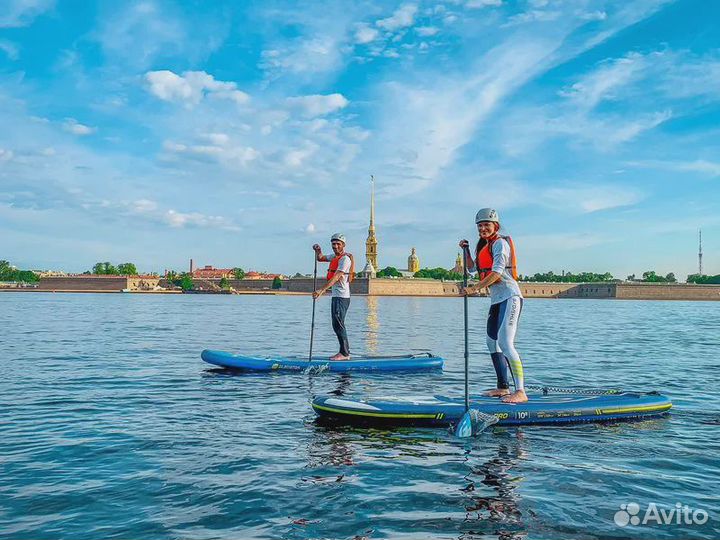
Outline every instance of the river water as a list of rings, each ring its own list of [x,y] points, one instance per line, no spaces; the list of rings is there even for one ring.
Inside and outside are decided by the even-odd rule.
[[[198,355],[204,347],[254,354],[302,354],[307,350],[311,301],[308,297],[1,293],[0,302],[0,537],[17,539],[324,538],[712,538],[720,536],[718,497],[720,490],[719,395],[720,303],[527,299],[517,341],[529,383],[661,390],[674,400],[671,416],[641,422],[557,427],[494,428],[472,440],[459,440],[442,430],[414,429],[387,431],[324,428],[315,424],[309,401],[313,395],[337,391],[350,395],[463,395],[462,301],[452,298],[353,298],[347,319],[353,353],[396,353],[430,350],[447,358],[445,372],[393,375],[230,374],[202,363]],[[484,343],[484,322],[488,299],[471,299],[472,391],[492,386],[494,379]],[[329,298],[318,300],[315,352],[333,354],[337,345],[329,323]],[[709,513],[707,522],[657,523],[649,509],[670,513],[678,504]],[[646,523],[621,527],[613,520],[622,505],[636,503]]]

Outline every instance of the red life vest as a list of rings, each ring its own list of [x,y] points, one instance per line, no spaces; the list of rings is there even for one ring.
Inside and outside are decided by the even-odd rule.
[[[486,243],[486,244],[476,255],[475,265],[478,272],[478,278],[481,280],[488,276],[492,270],[493,260],[492,248],[494,243],[499,239],[503,239],[507,241],[510,247],[510,259],[509,264],[506,268],[510,273],[514,280],[518,280],[516,255],[514,243],[510,236],[505,236],[497,235]]]
[[[337,271],[340,260],[343,256],[347,255],[350,259],[351,263],[351,267],[348,276],[348,283],[352,282],[354,278],[355,268],[353,255],[349,253],[346,252],[334,257],[330,262],[329,268],[327,274],[327,279],[328,281],[332,279]]]

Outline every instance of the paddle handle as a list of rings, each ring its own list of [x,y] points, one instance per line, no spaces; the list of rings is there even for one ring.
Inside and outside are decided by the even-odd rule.
[[[314,336],[315,316],[315,312],[316,300],[313,296],[312,309],[311,325],[310,342],[308,362],[311,362],[312,358],[313,344]],[[315,254],[314,268],[313,279],[313,294],[316,290],[317,272],[317,254]]]
[[[465,407],[466,413],[469,409],[469,334],[468,311],[468,298],[467,294],[464,294],[464,359],[465,381],[464,393],[465,399]],[[467,289],[468,281],[468,277],[467,260],[470,255],[469,249],[466,245],[463,249],[463,287]]]

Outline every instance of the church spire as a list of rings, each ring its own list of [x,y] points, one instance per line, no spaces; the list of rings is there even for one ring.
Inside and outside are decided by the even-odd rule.
[[[368,264],[377,271],[379,269],[377,261],[377,245],[378,243],[375,235],[374,212],[374,176],[371,175],[371,195],[370,218],[370,222],[368,230],[368,236],[366,242],[366,258]]]
[[[370,220],[369,231],[374,231],[374,177],[375,176],[371,175],[371,199],[370,216]]]

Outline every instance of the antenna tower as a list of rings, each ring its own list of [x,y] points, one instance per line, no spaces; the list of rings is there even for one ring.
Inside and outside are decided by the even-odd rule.
[[[703,275],[702,256],[703,255],[702,250],[702,232],[700,228],[699,233],[699,250],[698,255],[699,275],[701,276]]]

